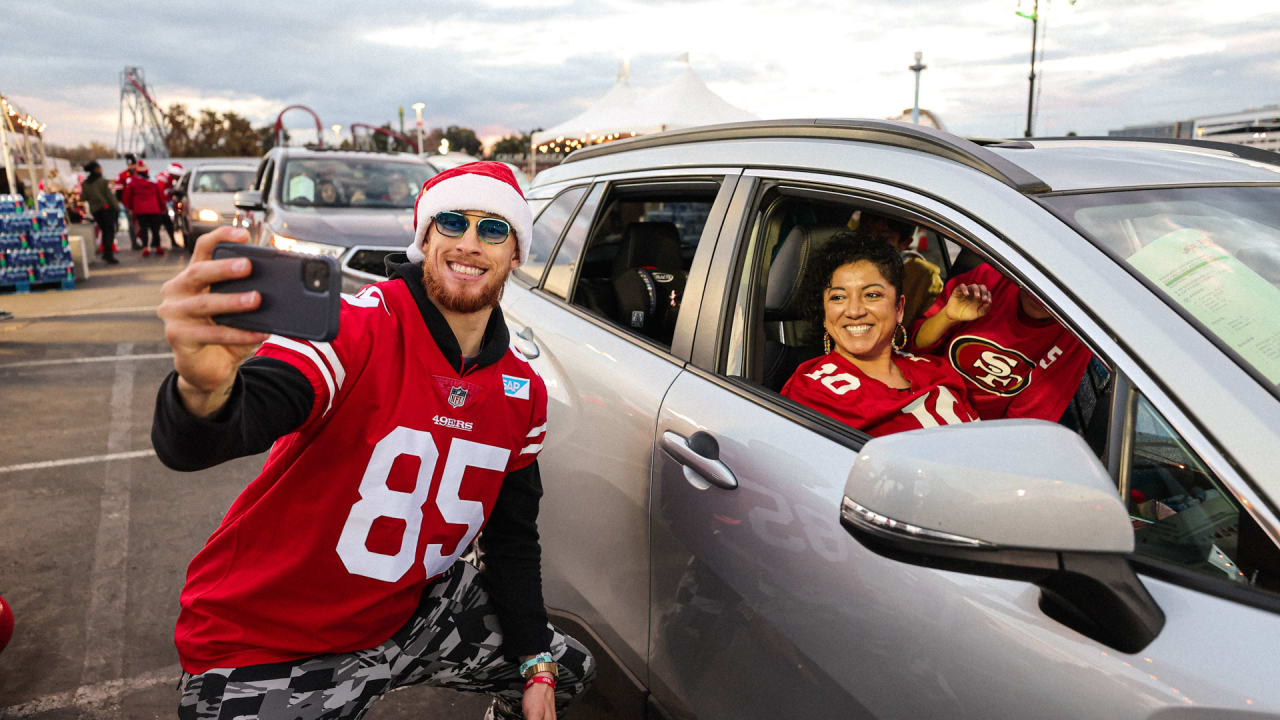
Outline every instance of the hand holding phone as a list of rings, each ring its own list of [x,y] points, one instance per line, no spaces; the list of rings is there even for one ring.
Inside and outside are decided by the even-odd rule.
[[[161,291],[163,300],[156,312],[165,324],[165,338],[174,352],[174,365],[179,377],[177,386],[187,410],[204,418],[221,408],[232,388],[238,367],[266,338],[265,334],[214,324],[214,316],[257,309],[261,301],[261,294],[255,291],[236,293],[209,293],[212,283],[247,277],[252,271],[252,261],[243,258],[212,260],[212,250],[215,245],[225,242],[244,244],[249,237],[244,230],[223,226],[203,236],[196,242],[190,261],[184,269],[164,284]]]
[[[253,268],[248,276],[214,283],[210,289],[216,293],[239,293],[255,291],[261,296],[261,303],[254,310],[213,315],[213,321],[226,326],[315,341],[329,341],[337,336],[340,310],[341,279],[336,260],[330,257],[284,252],[262,247],[231,243],[223,243],[213,247],[212,258],[218,260],[241,257],[250,260]]]

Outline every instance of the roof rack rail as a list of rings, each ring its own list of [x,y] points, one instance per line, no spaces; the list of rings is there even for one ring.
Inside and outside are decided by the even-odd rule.
[[[978,170],[1023,193],[1031,194],[1051,191],[1046,182],[1009,160],[979,144],[946,132],[927,127],[899,122],[862,119],[794,119],[790,120],[769,120],[702,126],[625,139],[575,150],[561,164],[637,149],[719,140],[816,137],[869,142],[917,150],[951,159]]]
[[[1091,141],[1132,142],[1188,146],[1228,153],[1242,159],[1272,165],[1280,165],[1280,153],[1250,146],[1214,141],[1184,138],[1161,138],[1110,136],[1057,136],[1053,137],[1034,137],[1025,139],[1030,143],[1041,141]],[[998,143],[1007,141],[992,141]]]

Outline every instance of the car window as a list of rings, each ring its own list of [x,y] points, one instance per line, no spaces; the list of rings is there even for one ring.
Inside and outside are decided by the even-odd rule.
[[[224,170],[211,169],[199,171],[196,177],[194,192],[214,192],[225,193],[236,192],[249,188],[254,180],[254,172],[249,170]]]
[[[586,190],[585,185],[566,189],[538,215],[534,223],[528,256],[514,272],[535,285],[540,279],[548,259],[571,214]]]
[[[254,189],[261,191],[264,185],[264,174],[271,161],[271,156],[265,156],[260,161],[255,171]]]
[[[799,364],[823,352],[823,330],[805,296],[804,275],[810,259],[835,233],[881,223],[886,234],[892,231],[904,257],[904,295],[908,298],[904,325],[930,305],[942,289],[941,267],[928,258],[942,259],[941,242],[930,243],[930,231],[921,233],[914,223],[869,206],[860,198],[831,191],[811,192],[805,188],[778,187],[761,194],[753,218],[747,255],[736,291],[733,337],[744,341],[731,343],[726,357],[726,371],[778,392]],[[928,256],[916,248],[928,249]]]
[[[612,186],[601,205],[581,253],[570,245],[568,233],[554,262],[567,269],[555,281],[574,281],[572,289],[565,287],[562,295],[577,305],[615,325],[669,348],[682,302],[686,279],[720,184],[715,180],[685,180]],[[549,291],[555,271],[554,265],[547,281]],[[576,262],[576,281],[571,265]]]
[[[1127,474],[1127,503],[1135,535],[1135,551],[1137,555],[1184,568],[1227,582],[1280,592],[1280,552],[1233,496],[1144,396],[1138,395],[1132,412]]]
[[[545,280],[544,289],[564,299],[569,298],[569,290],[581,251],[604,189],[604,184],[597,184],[583,202],[559,246]]]
[[[275,168],[274,159],[267,161],[261,181],[261,193],[264,203],[268,201],[270,196]]]
[[[980,282],[989,286],[994,302],[985,314],[968,322],[944,325],[929,345],[914,346],[927,316],[936,315],[946,303],[947,242],[960,248],[944,229],[948,224],[895,205],[883,196],[865,197],[831,188],[778,183],[759,190],[750,220],[734,296],[732,321],[722,357],[722,372],[779,394],[801,365],[827,353],[818,298],[807,275],[837,233],[851,232],[880,239],[902,258],[903,312],[901,330],[905,352],[952,368],[963,379],[964,404],[981,418],[1029,417],[1058,422],[1083,435],[1100,459],[1105,454],[1112,387],[1110,365],[1091,351],[1074,332],[1047,313],[1034,292],[1024,289],[994,266],[983,267]],[[940,409],[931,414],[950,422],[950,417]],[[979,266],[986,259],[967,249]],[[847,428],[855,436],[865,426]],[[930,419],[921,414],[921,423],[926,426]],[[1038,316],[1025,315],[1027,306]]]
[[[341,208],[354,207],[410,209],[414,206],[417,190],[437,172],[427,164],[372,157],[367,158],[329,157],[308,157],[288,160],[284,166],[282,192],[282,201],[287,205],[299,207],[326,207]]]
[[[1181,188],[1072,195],[1043,200],[1047,205],[1163,297],[1272,392],[1280,397],[1280,187],[1220,187],[1216,188]]]

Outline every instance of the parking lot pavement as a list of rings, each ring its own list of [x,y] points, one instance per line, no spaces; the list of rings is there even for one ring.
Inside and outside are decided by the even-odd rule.
[[[160,285],[183,267],[180,253],[146,259],[126,250],[118,267],[98,269],[75,290],[0,296],[0,307],[15,314],[13,319],[0,320],[0,554],[0,592],[15,610],[16,628],[9,646],[0,654],[0,718],[158,718],[175,716],[178,664],[171,638],[186,565],[243,486],[256,474],[264,456],[244,458],[193,474],[170,472],[154,457],[149,434],[156,390],[172,366],[155,308],[160,298]],[[374,718],[481,717],[488,699],[428,688],[411,688],[388,695],[369,716]],[[571,718],[593,717],[588,710],[570,714]]]

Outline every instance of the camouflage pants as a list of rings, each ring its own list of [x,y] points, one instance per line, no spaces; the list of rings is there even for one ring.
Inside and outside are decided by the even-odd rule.
[[[183,693],[177,715],[184,720],[252,720],[342,720],[362,718],[377,699],[390,690],[421,683],[494,696],[486,718],[520,718],[524,682],[518,671],[518,663],[506,660],[501,653],[502,636],[489,597],[478,580],[476,567],[458,560],[450,570],[426,589],[415,614],[393,637],[375,648],[349,653],[318,656],[295,661],[234,668],[216,668],[199,675],[183,674],[180,684]],[[579,642],[554,629],[550,651],[561,669],[555,695],[557,714],[595,678],[594,659]]]

